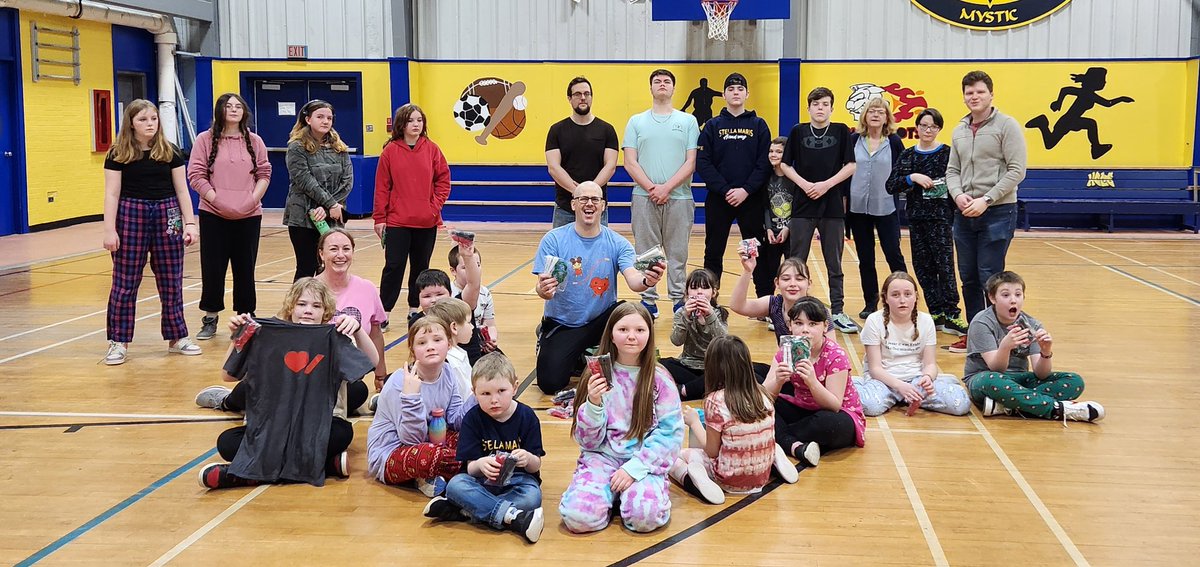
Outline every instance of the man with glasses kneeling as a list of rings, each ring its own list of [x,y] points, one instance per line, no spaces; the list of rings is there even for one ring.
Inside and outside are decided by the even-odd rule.
[[[616,281],[619,273],[631,291],[639,293],[658,284],[666,267],[660,263],[651,265],[644,271],[636,270],[634,249],[627,239],[599,222],[606,205],[600,186],[589,180],[578,185],[570,202],[576,222],[550,230],[541,240],[534,260],[532,273],[538,277],[536,292],[545,302],[536,362],[537,384],[545,394],[554,394],[567,386],[571,376],[581,369],[585,350],[599,344],[605,324],[617,304]]]

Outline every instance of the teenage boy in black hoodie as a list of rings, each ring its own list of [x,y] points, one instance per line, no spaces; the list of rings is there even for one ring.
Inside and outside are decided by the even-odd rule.
[[[700,133],[697,169],[706,186],[704,267],[713,272],[719,281],[723,271],[723,258],[729,237],[732,222],[736,219],[743,239],[756,238],[761,242],[766,241],[762,219],[764,204],[762,188],[772,171],[768,158],[771,136],[767,123],[752,110],[744,109],[749,95],[748,85],[744,75],[734,72],[725,79],[723,97],[727,105],[719,115],[708,120]],[[773,274],[760,273],[756,269],[754,276],[757,296],[771,295],[774,289]]]

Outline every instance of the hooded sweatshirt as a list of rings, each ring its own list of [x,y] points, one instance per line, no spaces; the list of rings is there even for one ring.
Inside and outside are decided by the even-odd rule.
[[[269,180],[272,170],[263,140],[254,133],[249,133],[255,156],[250,155],[242,136],[219,136],[217,156],[210,169],[208,163],[213,141],[211,131],[205,131],[196,136],[187,169],[187,176],[190,187],[200,196],[200,210],[231,220],[242,219],[262,214],[261,202],[253,197],[253,191],[257,180]],[[205,198],[210,190],[215,190],[215,196],[211,202]],[[252,173],[252,165],[257,162],[257,173]]]
[[[439,147],[425,136],[420,136],[412,149],[402,140],[393,141],[386,144],[380,156],[376,173],[373,218],[375,224],[385,224],[390,227],[431,228],[441,225],[441,210],[450,195],[450,173],[447,162]]]
[[[768,124],[753,111],[746,111],[735,117],[726,109],[722,109],[719,115],[709,120],[701,132],[698,143],[700,147],[697,156],[697,169],[705,183],[708,192],[722,197],[731,189],[741,187],[752,195],[762,187],[773,171],[768,159],[771,136]]]
[[[973,198],[986,196],[991,198],[991,206],[1016,203],[1018,185],[1026,176],[1027,152],[1023,130],[1015,119],[993,108],[991,114],[976,131],[972,131],[970,114],[963,118],[953,131],[950,157],[946,173],[947,188],[952,199],[963,193]]]

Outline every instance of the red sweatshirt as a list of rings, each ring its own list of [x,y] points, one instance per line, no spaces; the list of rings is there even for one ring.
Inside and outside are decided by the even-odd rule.
[[[441,210],[450,195],[450,173],[446,159],[438,146],[426,137],[421,136],[413,149],[401,140],[390,142],[383,149],[376,172],[373,216],[375,224],[385,224],[390,227],[429,228],[441,225]]]

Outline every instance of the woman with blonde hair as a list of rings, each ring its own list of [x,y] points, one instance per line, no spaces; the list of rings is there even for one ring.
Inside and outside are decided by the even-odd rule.
[[[905,260],[900,248],[900,228],[896,197],[887,192],[886,183],[905,146],[895,132],[895,126],[889,105],[883,98],[875,97],[868,101],[859,118],[858,131],[849,139],[855,153],[856,169],[850,184],[846,223],[851,232],[858,257],[860,278],[864,299],[864,307],[858,317],[865,320],[878,307],[880,287],[875,262],[875,233],[878,233],[879,241],[891,272],[906,272]]]
[[[289,178],[289,189],[285,204],[283,220],[288,229],[296,260],[294,280],[315,275],[318,266],[317,247],[320,234],[317,222],[339,227],[346,221],[345,202],[352,187],[353,175],[348,148],[333,128],[334,114],[332,104],[315,98],[301,107],[289,139],[286,161]]]
[[[168,341],[168,352],[186,355],[201,355],[201,348],[189,339],[184,315],[182,289],[184,248],[198,241],[199,236],[185,178],[185,161],[179,149],[165,139],[160,128],[158,111],[154,104],[138,98],[126,106],[115,143],[105,159],[104,226],[104,248],[111,253],[113,264],[112,282],[107,311],[107,335],[109,346],[103,362],[108,365],[123,364],[134,333],[137,296],[148,256],[162,306],[161,336]]]

